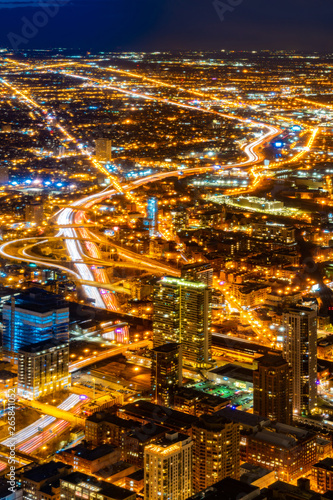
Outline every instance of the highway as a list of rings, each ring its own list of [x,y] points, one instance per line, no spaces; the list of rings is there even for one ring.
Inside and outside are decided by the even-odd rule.
[[[56,419],[55,417],[50,416],[46,417],[42,417],[32,424],[26,427],[11,437],[4,440],[1,444],[5,446],[9,446],[13,442],[15,442],[17,447],[18,447],[23,443],[45,428],[52,424]],[[58,409],[64,411],[68,411],[75,407],[80,401],[80,397],[75,394],[71,394],[65,401],[58,406]],[[21,399],[21,403],[25,404],[27,400]]]
[[[141,186],[174,176],[202,173],[212,170],[215,166],[189,168],[180,172],[176,170],[158,173],[132,182],[122,186],[117,179],[87,151],[86,147],[72,136],[65,128],[52,117],[52,126],[57,128],[61,135],[75,144],[79,152],[88,158],[96,169],[100,170],[110,179],[112,187],[96,194],[87,196],[75,202],[70,206],[59,211],[55,219],[58,231],[57,237],[64,239],[67,253],[74,265],[75,271],[68,271],[75,280],[81,283],[85,294],[96,307],[112,310],[119,310],[115,294],[110,292],[112,285],[105,270],[91,267],[91,259],[101,262],[102,258],[99,248],[93,241],[88,241],[94,234],[88,227],[85,214],[92,206],[117,193],[124,193],[131,198],[131,192]],[[110,89],[144,99],[155,100],[164,104],[216,115],[246,124],[250,127],[262,128],[264,132],[243,148],[248,160],[222,166],[226,169],[231,169],[236,167],[249,168],[264,158],[257,150],[261,145],[270,140],[281,132],[279,128],[259,121],[247,119],[233,114],[222,113],[209,108],[163,98],[154,95],[141,93],[133,90],[126,90],[119,86],[111,85],[105,81],[63,71],[59,72],[65,76],[77,78]],[[139,268],[176,276],[180,275],[179,271],[161,263],[148,259],[125,248],[114,245],[119,255],[123,258],[129,260]],[[45,119],[46,123],[50,125],[49,111],[33,99],[25,92],[18,89],[5,79],[1,79],[1,83],[10,89],[20,99],[31,108],[35,110]],[[51,267],[57,267],[62,270],[68,270],[65,266],[50,263],[46,260],[34,258],[26,254],[21,260]],[[16,255],[11,256],[7,244],[0,246],[0,254],[5,257],[19,260]],[[21,64],[22,68],[27,68],[27,64]],[[100,283],[100,289],[95,285]],[[180,92],[185,90],[179,87]],[[110,244],[109,240],[103,242]]]
[[[129,350],[133,350],[148,346],[150,342],[149,340],[145,340],[111,349],[89,357],[82,360],[76,362],[70,363],[69,368],[69,372],[72,373],[88,366],[92,364],[109,358],[123,353]]]

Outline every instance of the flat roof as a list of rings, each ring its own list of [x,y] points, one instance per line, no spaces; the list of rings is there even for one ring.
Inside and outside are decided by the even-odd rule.
[[[79,486],[81,484],[86,485],[89,487],[99,495],[104,495],[111,498],[115,500],[125,500],[128,498],[135,497],[135,493],[131,491],[114,485],[106,482],[97,480],[95,477],[91,476],[78,472],[74,472],[61,479],[61,483],[68,483]]]
[[[227,407],[217,411],[216,413],[225,417],[235,422],[237,422],[243,425],[251,427],[256,427],[265,423],[270,422],[268,418],[261,416],[255,415],[241,410],[233,409],[231,407]]]

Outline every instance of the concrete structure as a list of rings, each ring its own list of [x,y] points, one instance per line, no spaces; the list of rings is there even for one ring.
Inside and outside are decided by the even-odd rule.
[[[319,493],[323,493],[329,490],[333,490],[333,458],[326,458],[315,464],[312,467],[311,482],[312,488]]]
[[[145,448],[144,462],[145,480],[144,478],[145,485],[144,496],[145,500],[175,499],[180,500],[186,500],[192,493],[192,441],[189,436],[176,433],[172,434],[166,434],[165,438],[155,444],[149,445]]]
[[[12,297],[11,301],[6,303],[3,308],[3,323],[4,327],[3,336],[3,353],[4,357],[17,362],[18,351],[22,347],[33,344],[52,339],[68,342],[69,336],[69,309],[62,297],[50,293],[38,288],[32,288],[16,297]]]
[[[153,394],[153,402],[168,407],[174,403],[174,396],[176,389],[182,385],[182,349],[180,344],[176,343],[168,343],[155,348],[151,352],[152,356],[151,375],[151,383]]]
[[[287,361],[281,356],[272,354],[268,354],[257,361],[259,367],[253,373],[253,413],[257,415],[261,415],[271,420],[275,420],[287,424],[291,424],[292,420],[292,371]]]
[[[73,472],[64,479],[61,480],[61,500],[76,500],[79,498],[86,500],[94,500],[98,499],[103,500],[136,500],[136,493],[103,481],[100,481],[93,477],[79,472]]]
[[[205,284],[198,282],[192,282],[180,279],[168,277],[163,277],[156,285],[154,291],[154,317],[153,321],[154,339],[154,347],[158,347],[164,344],[171,342],[182,343],[184,364],[198,369],[208,367],[211,359],[211,345],[212,341],[211,332],[211,290]]]
[[[239,425],[222,416],[218,412],[212,415],[202,415],[192,429],[193,447],[193,488],[196,493],[227,477],[231,477],[235,479],[239,479],[240,453],[239,455],[240,432]]]
[[[70,385],[69,364],[69,343],[51,339],[35,344],[28,345],[18,350],[18,395],[25,398],[34,400],[51,393],[59,391]]]
[[[292,375],[293,385],[292,389],[293,397],[293,411],[297,414],[310,414],[317,404],[317,313],[316,309],[311,307],[296,306],[286,310],[283,314],[282,323],[284,330],[283,355],[290,365],[292,369]]]
[[[111,161],[112,151],[111,144],[111,140],[104,138],[100,138],[95,140],[96,150],[96,158],[98,161],[105,162],[109,162]]]

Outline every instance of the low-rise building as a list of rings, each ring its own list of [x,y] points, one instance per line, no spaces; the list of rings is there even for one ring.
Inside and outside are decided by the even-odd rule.
[[[82,444],[80,444],[72,448],[63,451],[58,454],[60,460],[72,466],[74,471],[80,471],[89,474],[93,474],[106,467],[119,461],[121,457],[121,450],[118,448],[114,448],[107,443],[91,449]]]
[[[103,481],[100,481],[93,477],[79,472],[73,472],[64,479],[61,480],[61,500],[76,500],[79,498],[86,500],[94,500],[98,499],[103,500],[136,500],[136,493],[114,485]]]

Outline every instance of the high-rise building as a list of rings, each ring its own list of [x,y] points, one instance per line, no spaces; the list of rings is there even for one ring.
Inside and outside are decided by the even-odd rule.
[[[44,217],[44,214],[43,203],[34,202],[25,206],[25,221],[29,223],[33,223],[39,225],[41,225],[43,221]]]
[[[19,349],[26,346],[47,340],[53,339],[68,342],[69,338],[69,310],[64,300],[59,296],[38,288],[32,288],[17,296],[12,298],[10,302],[6,303],[3,308],[3,356],[16,362]]]
[[[147,212],[147,220],[146,218],[149,228],[149,236],[153,236],[157,235],[158,231],[158,202],[157,198],[153,197],[148,199]]]
[[[110,152],[112,151],[111,146],[111,140],[104,138],[100,138],[95,140],[96,150],[96,157],[98,161],[105,162],[110,162],[112,153]]]
[[[60,391],[69,385],[70,380],[69,369],[69,343],[51,339],[19,349],[18,356],[18,395],[28,399],[34,400],[51,393]]]
[[[170,342],[181,343],[182,345],[183,364],[196,368],[203,368],[210,364],[211,356],[211,289],[202,283],[186,281],[186,280],[168,277],[164,277],[155,285],[154,292],[154,316],[153,320],[154,340],[154,348]]]
[[[193,448],[193,486],[194,492],[198,492],[227,477],[239,479],[240,459],[240,425],[216,413],[212,415],[205,414],[201,416],[196,424],[195,423],[192,430]]]
[[[281,356],[273,354],[267,354],[258,360],[258,368],[253,373],[253,397],[254,401],[253,408],[253,413],[261,416],[287,424],[290,424],[292,420],[292,371],[287,361]]]
[[[1,165],[0,163],[0,184],[2,185],[7,183],[9,179],[8,168],[8,166],[2,163]]]
[[[189,264],[182,267],[181,274],[182,278],[190,281],[194,281],[201,282],[208,286],[213,286],[213,268],[211,264],[207,263],[197,263],[195,264]]]
[[[185,208],[177,208],[172,210],[171,214],[172,218],[172,224],[175,232],[178,232],[182,230],[186,229],[188,222],[189,217],[187,212]]]
[[[296,306],[286,310],[283,314],[283,325],[284,330],[283,355],[290,365],[292,369],[292,377],[293,385],[292,389],[293,397],[293,411],[297,414],[309,414],[316,407],[317,401],[317,312],[314,307]]]
[[[182,385],[182,366],[181,345],[177,343],[168,343],[155,348],[152,351],[151,382],[153,394],[153,401],[157,404],[168,407],[174,404],[174,396],[176,389]]]
[[[144,467],[145,477],[144,482],[145,486],[144,495],[145,500],[159,500],[163,499],[168,500],[174,499],[181,500],[185,500],[192,495],[192,439],[187,435],[175,433],[173,434],[166,434],[163,439],[153,444],[146,446],[144,454]]]

